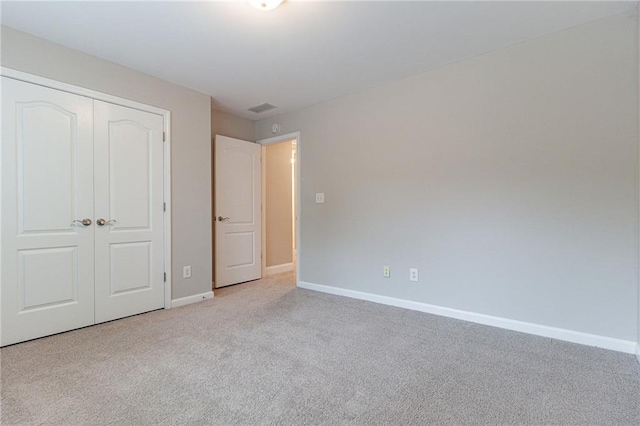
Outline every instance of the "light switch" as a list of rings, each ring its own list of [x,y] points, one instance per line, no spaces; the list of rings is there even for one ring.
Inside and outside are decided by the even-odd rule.
[[[316,203],[324,203],[324,193],[316,193]]]

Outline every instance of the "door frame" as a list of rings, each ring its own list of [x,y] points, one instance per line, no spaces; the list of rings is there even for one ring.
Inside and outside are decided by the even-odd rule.
[[[300,281],[300,270],[301,236],[300,230],[301,228],[301,184],[300,180],[301,172],[301,136],[300,131],[298,131],[258,140],[255,142],[262,145],[262,155],[263,161],[261,162],[262,176],[262,200],[261,205],[263,234],[262,243],[262,275],[266,278],[266,238],[268,237],[266,233],[266,210],[264,207],[266,203],[266,146],[296,139],[296,156],[295,191],[296,201],[295,209],[296,217],[292,218],[295,222],[296,230],[295,270],[296,278],[296,286]]]
[[[171,225],[172,221],[171,217],[171,141],[170,122],[171,112],[167,110],[129,100],[104,93],[42,77],[5,67],[0,67],[0,75],[9,78],[81,96],[159,115],[163,116],[163,129],[164,133],[163,154],[163,197],[166,208],[164,214],[163,243],[164,255],[164,271],[166,275],[166,280],[164,284],[164,309],[171,309],[172,272],[171,263]]]

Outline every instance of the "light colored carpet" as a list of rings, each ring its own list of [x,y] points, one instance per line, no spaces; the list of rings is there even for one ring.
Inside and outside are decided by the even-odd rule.
[[[162,424],[518,424],[640,424],[640,366],[632,356],[474,324],[295,288],[290,273],[217,291],[216,299],[167,311],[158,311],[4,348],[1,353],[2,424],[104,424],[131,425]]]

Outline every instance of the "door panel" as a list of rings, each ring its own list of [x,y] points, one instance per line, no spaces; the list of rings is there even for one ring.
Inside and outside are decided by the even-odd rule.
[[[104,226],[95,225],[95,254],[96,262],[95,283],[96,289],[95,312],[96,323],[107,321],[164,307],[163,186],[163,116],[98,101],[94,102],[95,125],[94,130],[95,148],[95,201],[96,219],[112,220]]]
[[[151,289],[151,283],[150,279],[152,275],[150,270],[151,266],[151,242],[136,242],[132,243],[110,244],[111,271],[110,282],[110,294],[114,295],[143,290]]]
[[[73,180],[75,142],[73,135],[76,118],[72,112],[62,109],[54,103],[46,102],[25,102],[18,105],[17,129],[18,135],[17,143],[18,171],[22,178],[18,180],[18,213],[20,233],[62,231],[68,230],[68,218],[73,216],[73,202],[75,198]],[[51,161],[54,157],[57,161]]]
[[[149,191],[151,174],[150,162],[151,158],[151,147],[152,130],[130,120],[109,122],[108,130],[110,135],[109,146],[109,164],[110,210],[109,217],[118,217],[118,226],[113,228],[114,232],[118,230],[149,230],[151,226],[150,222],[151,192]]]
[[[256,172],[254,170],[255,154],[252,149],[243,149],[245,146],[238,148],[226,148],[223,154],[226,158],[225,163],[230,166],[225,168],[224,183],[226,193],[233,196],[225,197],[224,204],[225,216],[231,216],[230,223],[237,224],[252,224],[254,221],[254,214],[256,210],[255,201],[256,188],[254,186],[255,176]],[[253,148],[250,144],[248,148]]]
[[[261,278],[261,146],[255,143],[244,141],[223,136],[216,135],[215,144],[215,215],[229,219],[215,220],[216,288]]]
[[[78,278],[76,273],[77,267],[77,247],[61,247],[57,248],[18,250],[18,279],[20,312],[47,307],[52,307],[77,302]]]
[[[89,325],[94,322],[93,247],[94,242],[93,225],[86,226],[74,221],[93,217],[93,101],[87,98],[2,77],[2,327],[1,346]]]

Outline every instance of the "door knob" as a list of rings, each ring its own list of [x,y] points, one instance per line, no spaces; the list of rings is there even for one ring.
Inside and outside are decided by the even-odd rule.
[[[227,217],[218,216],[218,218],[217,218],[219,222],[225,222],[229,220],[231,218]]]
[[[111,220],[106,220],[102,218],[101,218],[96,221],[97,225],[102,226],[108,225],[114,223],[118,222],[117,221],[113,219]]]
[[[82,220],[73,220],[72,224],[73,223],[79,223],[86,227],[91,225],[92,223],[91,219],[87,218],[86,218]]]

